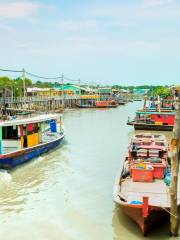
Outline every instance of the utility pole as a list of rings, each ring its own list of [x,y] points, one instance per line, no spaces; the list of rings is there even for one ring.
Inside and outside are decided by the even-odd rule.
[[[158,94],[157,106],[158,110],[157,108],[158,112],[160,112],[160,96]]]
[[[22,72],[23,87],[24,99],[24,105],[26,102],[26,90],[25,77],[25,70],[23,67]]]
[[[81,104],[81,82],[79,78],[78,82],[79,90],[79,104]]]
[[[62,106],[64,109],[64,104],[65,106],[64,101],[64,75],[62,73],[61,77],[62,91]]]
[[[170,146],[171,154],[171,171],[172,179],[170,189],[170,205],[171,203],[170,212],[170,223],[171,227],[170,231],[172,236],[177,236],[178,234],[178,225],[179,221],[178,210],[178,200],[177,202],[178,194],[178,179],[180,151],[180,101],[178,104],[178,108],[176,112],[175,123],[173,133],[173,137],[171,141],[171,148]]]
[[[146,94],[144,97],[144,104],[143,108],[145,111],[146,106],[147,98]]]

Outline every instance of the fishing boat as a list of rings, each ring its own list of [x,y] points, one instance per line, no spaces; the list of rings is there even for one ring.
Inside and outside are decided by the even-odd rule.
[[[114,98],[119,105],[124,105],[128,102],[124,99],[124,97],[120,95],[115,95]]]
[[[113,200],[121,207],[123,211],[139,225],[144,235],[145,235],[166,215],[170,208],[170,190],[169,186],[171,181],[170,168],[168,161],[168,143],[163,135],[140,134],[133,137],[128,148],[128,152],[118,173],[113,190]],[[180,195],[180,190],[178,187],[178,196]],[[180,198],[178,197],[178,205],[180,204]]]
[[[115,100],[97,100],[99,101],[95,101],[91,103],[85,104],[77,104],[75,105],[79,108],[115,108],[119,105],[118,104]]]
[[[130,125],[134,126],[135,130],[151,130],[168,131],[172,131],[174,126],[175,118],[175,111],[153,111],[141,110],[136,112],[136,116],[132,122],[129,118],[126,125]]]
[[[0,121],[0,168],[5,169],[10,169],[29,161],[33,158],[40,156],[40,155],[49,151],[58,146],[63,139],[64,135],[61,122],[61,116],[56,114],[47,114],[45,115],[39,115],[23,118],[14,118],[13,116],[11,120]]]
[[[126,99],[118,99],[118,101],[117,101],[119,105],[124,105],[128,102],[124,100]]]

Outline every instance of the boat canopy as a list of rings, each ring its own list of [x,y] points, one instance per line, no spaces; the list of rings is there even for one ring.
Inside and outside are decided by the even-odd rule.
[[[14,119],[0,122],[0,127],[14,126],[21,125],[25,125],[29,124],[36,123],[44,122],[57,119],[59,115],[60,116],[62,115],[56,114],[44,114],[42,115],[41,115],[33,117],[26,118],[20,119]]]
[[[175,114],[174,110],[173,112],[153,112],[141,111],[137,111],[136,114],[142,114],[146,115],[144,114],[149,115],[153,115],[151,114],[156,115],[175,115]]]

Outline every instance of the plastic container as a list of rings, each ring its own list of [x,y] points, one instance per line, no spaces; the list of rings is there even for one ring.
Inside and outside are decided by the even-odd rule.
[[[165,175],[166,167],[164,165],[160,164],[154,164],[153,167],[154,169],[153,174],[154,178],[159,179],[163,179]]]
[[[57,132],[57,128],[56,121],[55,120],[51,120],[50,123],[50,128],[51,132]]]
[[[153,182],[153,170],[154,170],[153,168],[149,169],[140,169],[133,167],[131,172],[133,181],[136,182]]]

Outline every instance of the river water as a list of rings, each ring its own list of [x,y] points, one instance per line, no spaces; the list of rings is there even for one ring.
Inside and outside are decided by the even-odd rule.
[[[133,221],[123,214],[119,208],[113,203],[112,194],[114,180],[122,159],[126,151],[128,142],[130,137],[134,132],[132,127],[126,125],[127,117],[132,116],[137,108],[142,106],[142,102],[134,102],[124,106],[120,106],[115,109],[86,109],[68,110],[64,115],[64,121],[66,136],[65,142],[56,150],[8,173],[4,172],[0,172],[0,239],[5,240],[22,240],[97,240],[101,239],[105,240],[144,239],[138,227]],[[169,224],[167,221],[150,233],[146,239],[169,239]]]

